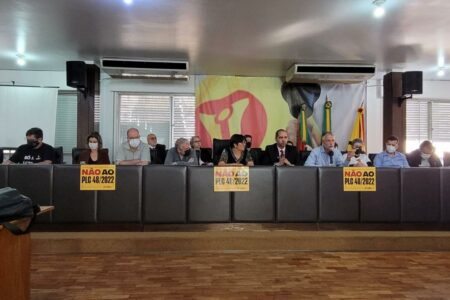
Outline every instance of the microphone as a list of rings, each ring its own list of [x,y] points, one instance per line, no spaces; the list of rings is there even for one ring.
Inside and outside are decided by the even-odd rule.
[[[357,148],[355,152],[355,157],[358,158],[363,152],[361,148]]]
[[[328,154],[330,157],[330,165],[334,164],[333,163],[333,161],[334,151],[329,152]]]

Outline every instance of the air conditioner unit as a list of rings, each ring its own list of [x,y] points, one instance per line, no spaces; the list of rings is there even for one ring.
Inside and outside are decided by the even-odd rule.
[[[176,60],[133,59],[113,58],[101,58],[101,69],[113,77],[126,78],[136,78],[169,79],[182,80],[187,77],[189,66],[188,61]]]
[[[375,65],[343,64],[295,64],[290,68],[288,70],[286,76],[286,81],[289,82],[314,83],[322,82],[337,83],[355,83],[365,81],[374,76],[375,72]]]

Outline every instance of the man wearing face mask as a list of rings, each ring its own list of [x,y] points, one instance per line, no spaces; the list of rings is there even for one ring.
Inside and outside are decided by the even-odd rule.
[[[313,149],[307,159],[304,165],[307,166],[335,166],[339,167],[348,166],[350,161],[353,154],[349,154],[344,161],[342,154],[335,146],[335,139],[334,135],[330,132],[325,132],[322,137],[322,145]]]
[[[385,167],[408,168],[409,166],[408,162],[404,154],[397,151],[399,142],[398,138],[395,136],[389,136],[386,141],[386,150],[376,155],[374,159],[374,167]]]
[[[178,138],[175,143],[175,147],[171,148],[168,152],[164,164],[167,165],[177,165],[198,166],[200,161],[198,160],[194,151],[191,151],[189,140],[182,138]]]
[[[2,164],[52,164],[55,158],[55,153],[53,147],[47,144],[43,143],[43,131],[39,128],[30,128],[26,133],[27,144],[22,145],[18,147],[15,153],[7,160]]]
[[[435,149],[431,142],[425,139],[420,145],[419,149],[412,152],[407,155],[407,159],[411,167],[442,167],[442,164],[438,156],[434,153]]]
[[[351,142],[352,148],[352,150],[347,153],[343,154],[343,159],[346,160],[347,156],[351,156],[351,158],[349,162],[349,166],[362,167],[367,167],[371,162],[367,154],[362,150],[363,142],[360,138],[356,138]]]
[[[127,141],[121,144],[117,156],[116,163],[119,165],[148,165],[150,161],[150,154],[149,150],[148,145],[140,140],[140,135],[138,129],[134,128],[130,128],[127,132]]]

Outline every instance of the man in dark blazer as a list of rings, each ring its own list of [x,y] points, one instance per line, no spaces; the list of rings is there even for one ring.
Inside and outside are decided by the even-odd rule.
[[[266,156],[265,161],[266,165],[287,166],[293,166],[297,163],[298,155],[297,149],[293,146],[287,145],[288,140],[288,136],[287,131],[283,129],[277,130],[275,135],[276,143],[271,145],[266,146],[265,151]]]
[[[149,133],[147,137],[151,159],[151,164],[164,164],[166,153],[166,146],[162,144],[158,144],[156,135],[152,133]]]

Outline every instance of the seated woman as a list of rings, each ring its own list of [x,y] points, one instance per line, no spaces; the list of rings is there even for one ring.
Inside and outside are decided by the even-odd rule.
[[[102,139],[99,133],[93,132],[87,137],[87,141],[89,149],[85,150],[81,152],[79,158],[80,164],[110,164],[110,160],[109,158],[107,149],[102,149]]]
[[[230,139],[230,147],[225,148],[222,153],[218,163],[219,166],[229,165],[233,165],[242,166],[242,165],[249,166],[254,166],[254,163],[249,151],[246,148],[246,140],[245,136],[238,134],[233,134]]]
[[[368,165],[372,165],[372,164],[368,156],[362,149],[363,143],[362,139],[358,138],[356,138],[351,142],[352,148],[352,150],[347,152],[343,154],[343,159],[346,161],[347,157],[351,157],[349,162],[349,166],[362,167],[367,167]]]

